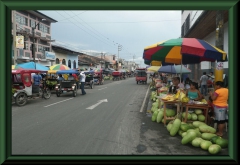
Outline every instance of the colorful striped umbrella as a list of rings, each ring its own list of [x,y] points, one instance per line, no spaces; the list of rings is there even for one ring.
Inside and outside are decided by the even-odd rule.
[[[61,64],[55,64],[57,65],[50,66],[48,73],[55,73],[60,70],[70,70],[70,68],[65,65]]]
[[[162,66],[149,66],[151,67],[147,68],[147,71],[157,72],[161,67]]]
[[[158,71],[158,72],[163,73],[177,74],[184,73],[189,73],[192,71],[184,66],[178,65],[168,65],[166,66],[162,66]]]
[[[194,38],[178,38],[176,39],[172,39],[165,41],[160,42],[144,48],[143,59],[147,61],[146,62],[145,64],[150,62],[154,60],[158,61],[162,61],[163,63],[180,64],[194,64],[199,63],[203,61],[209,61],[213,62],[217,60],[218,61],[227,61],[227,53],[206,42],[206,41]]]

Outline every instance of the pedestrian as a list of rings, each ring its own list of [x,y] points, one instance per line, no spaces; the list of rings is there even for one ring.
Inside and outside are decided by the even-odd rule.
[[[40,74],[40,72],[36,73],[33,77],[33,90],[31,90],[35,93],[38,93],[39,91],[40,83],[41,85],[42,78]]]
[[[82,95],[85,95],[86,93],[84,89],[86,76],[84,72],[82,71],[80,74],[80,80],[81,84],[80,87],[82,91]]]
[[[62,74],[59,74],[58,80],[60,81],[65,80],[62,76]]]
[[[210,72],[208,76],[208,80],[210,80],[213,84],[214,78],[213,72]]]
[[[185,80],[184,87],[185,85],[185,89],[189,89],[190,87],[191,80],[190,80],[188,76]]]
[[[228,76],[225,74],[223,74],[223,79],[224,87],[227,88],[228,88]]]
[[[201,90],[201,94],[205,96],[207,96],[207,83],[208,77],[206,76],[206,72],[203,72],[203,74],[200,79]]]
[[[40,74],[40,72],[36,73],[33,77],[33,83],[35,86],[39,86],[41,82],[42,78]]]
[[[215,92],[212,92],[212,91],[209,93],[213,101],[214,109],[215,122],[217,122],[218,128],[216,135],[221,136],[223,136],[223,131],[226,125],[225,123],[227,119],[228,101],[228,89],[226,88],[224,88],[224,83],[221,81],[217,81],[215,84],[215,88],[216,88]]]

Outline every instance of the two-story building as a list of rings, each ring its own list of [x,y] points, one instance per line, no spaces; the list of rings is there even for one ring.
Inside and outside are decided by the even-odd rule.
[[[14,29],[12,25],[12,27],[12,37],[19,36],[23,36],[24,38],[24,47],[22,48],[17,48],[15,47],[15,43],[12,42],[12,54],[13,64],[20,63],[28,62],[34,60],[33,53],[34,50],[35,54],[35,60],[36,62],[46,66],[51,66],[52,62],[55,61],[55,55],[56,54],[52,53],[51,46],[51,23],[56,23],[57,21],[37,11],[27,10],[13,10],[12,13],[12,24],[17,26],[16,27],[16,32]],[[34,42],[35,44],[35,48],[33,51],[32,46]],[[13,41],[14,41],[13,37],[12,40]]]

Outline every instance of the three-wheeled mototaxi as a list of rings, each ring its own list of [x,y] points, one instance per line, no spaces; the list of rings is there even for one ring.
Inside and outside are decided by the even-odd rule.
[[[75,79],[73,80],[60,80],[56,81],[58,82],[56,86],[55,85],[55,89],[57,97],[58,97],[62,94],[66,92],[72,92],[73,97],[76,97],[77,95],[78,87],[77,89],[78,85],[77,86],[78,81]],[[60,70],[55,73],[57,74],[74,74],[79,75],[79,72],[76,70]]]
[[[138,84],[139,83],[143,83],[147,84],[147,76],[146,69],[144,68],[138,68],[136,71],[135,69],[136,73],[136,83]]]
[[[112,73],[113,79],[112,77],[113,82],[115,80],[120,80],[124,77],[123,76],[122,72],[118,71],[113,71]]]
[[[15,103],[19,106],[24,106],[27,102],[30,99],[41,98],[48,99],[51,97],[51,93],[47,86],[46,85],[45,79],[43,78],[40,85],[36,86],[32,84],[32,74],[35,73],[45,73],[48,71],[44,71],[32,69],[20,69],[16,70],[12,70],[12,102],[15,101]]]
[[[101,71],[97,72],[94,72],[94,79],[96,80],[98,81],[96,81],[98,85],[103,85],[104,80],[103,77],[103,72]]]
[[[94,86],[94,71],[84,71],[84,72],[86,76],[85,82],[85,86],[89,86],[92,90]]]

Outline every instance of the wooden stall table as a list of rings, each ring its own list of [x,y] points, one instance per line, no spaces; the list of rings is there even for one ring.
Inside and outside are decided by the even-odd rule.
[[[163,87],[159,87],[158,89],[157,87],[157,96],[160,96],[160,93],[167,94],[168,90],[159,90]]]
[[[166,120],[173,120],[176,118],[174,117],[167,117],[166,114],[166,105],[172,104],[176,105],[174,104],[177,104],[177,113],[181,112],[180,111],[180,106],[181,102],[179,101],[167,101],[160,98],[159,99],[159,109],[160,107],[160,102],[163,101],[164,105],[163,104],[164,111],[164,115],[163,113],[164,117],[163,115],[164,123],[165,127],[166,125]]]
[[[210,107],[208,104],[201,104],[203,105],[199,104],[196,104],[182,103],[181,108],[182,113],[183,111],[183,107],[185,106],[186,108],[185,119],[182,119],[182,121],[186,122],[188,121],[187,118],[188,114],[188,110],[189,108],[196,109],[203,109],[205,113],[205,122],[207,125],[208,110]],[[192,120],[188,120],[190,121],[192,121]]]

